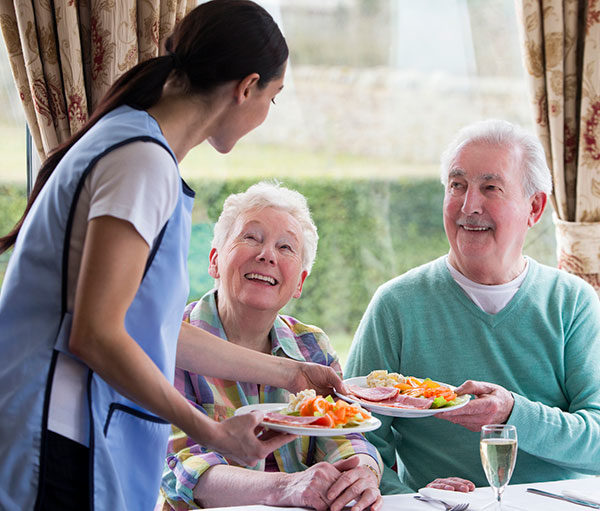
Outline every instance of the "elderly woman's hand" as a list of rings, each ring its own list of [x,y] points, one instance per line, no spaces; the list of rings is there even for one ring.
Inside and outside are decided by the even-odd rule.
[[[282,474],[285,478],[283,487],[276,505],[287,506],[315,508],[318,511],[324,511],[330,508],[330,502],[326,496],[328,490],[341,474],[340,470],[333,464],[325,462],[320,462],[303,471],[286,474]]]
[[[351,501],[356,500],[351,511],[360,511],[370,506],[374,511],[378,511],[383,503],[378,488],[378,481],[376,476],[371,470],[360,464],[359,456],[355,455],[347,459],[334,463],[320,462],[304,471],[290,474],[285,474],[286,482],[276,505],[308,507],[321,511],[329,510],[338,511]]]
[[[366,463],[359,464],[361,455],[356,455],[333,464],[342,471],[339,478],[329,489],[327,493],[327,499],[330,503],[330,507],[331,511],[340,511],[344,506],[348,505],[351,501],[355,501],[351,508],[351,511],[359,511],[366,509],[370,506],[372,511],[378,511],[382,505],[382,500],[379,488],[379,478],[373,470],[377,470],[371,465],[367,466]]]
[[[315,363],[289,361],[293,362],[291,370],[288,373],[288,379],[287,384],[282,386],[291,392],[296,393],[308,388],[314,389],[318,395],[326,396],[332,394],[334,387],[339,393],[347,394],[341,378],[331,367]]]

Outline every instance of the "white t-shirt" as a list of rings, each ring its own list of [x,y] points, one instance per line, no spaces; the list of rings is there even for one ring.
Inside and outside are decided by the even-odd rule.
[[[181,184],[177,167],[171,155],[161,146],[153,142],[137,141],[118,148],[100,159],[87,177],[78,200],[71,233],[68,272],[67,297],[67,310],[73,312],[76,289],[87,226],[91,219],[106,215],[129,221],[150,247],[175,209]],[[85,402],[87,366],[72,357],[59,353],[54,375],[49,406],[48,429],[88,446],[88,412],[82,408]]]
[[[526,276],[529,264],[527,256],[525,257],[526,263],[525,269],[514,279],[508,283],[497,285],[486,285],[475,282],[467,278],[450,264],[446,255],[446,264],[452,276],[457,283],[478,307],[490,314],[495,314],[499,312],[508,304],[519,288]]]

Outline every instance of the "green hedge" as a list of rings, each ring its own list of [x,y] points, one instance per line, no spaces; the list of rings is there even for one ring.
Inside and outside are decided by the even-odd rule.
[[[331,334],[353,333],[371,297],[378,286],[393,277],[448,252],[448,243],[443,229],[442,214],[443,187],[437,179],[403,179],[395,181],[371,180],[303,180],[299,181],[285,180],[284,185],[298,190],[307,197],[320,237],[316,261],[311,274],[306,281],[301,298],[290,303],[284,310],[306,322],[320,326]],[[212,279],[206,279],[207,260],[210,243],[210,227],[218,217],[225,199],[230,194],[244,190],[256,180],[229,180],[188,183],[196,190],[195,224],[204,226],[192,236],[192,256],[190,260],[191,298],[197,298],[212,286]],[[549,217],[545,213],[543,220],[529,236],[534,241],[525,248],[528,254],[547,264],[555,264],[553,230]],[[196,236],[201,233],[206,237],[201,241]]]
[[[436,179],[386,181],[382,180],[328,180],[305,179],[297,181],[285,180],[284,185],[298,190],[307,197],[320,237],[316,261],[299,300],[292,300],[285,310],[305,322],[321,326],[331,335],[353,333],[373,293],[380,284],[405,271],[447,252],[448,246],[442,223],[442,208],[443,188]],[[207,275],[208,254],[212,237],[212,227],[219,215],[225,198],[232,193],[243,191],[257,180],[237,180],[215,181],[189,182],[196,192],[189,260],[190,280],[190,300],[197,298],[212,287],[212,279]],[[553,228],[547,211],[542,221],[529,235],[526,252],[546,264],[555,264]],[[25,190],[18,187],[0,186],[0,232],[6,233],[18,218],[25,204]],[[6,259],[4,254],[0,259],[0,272]]]
[[[21,216],[25,208],[26,202],[26,188],[24,185],[0,184],[0,235],[5,235],[12,229]],[[3,278],[10,253],[11,252],[0,254],[0,284]]]

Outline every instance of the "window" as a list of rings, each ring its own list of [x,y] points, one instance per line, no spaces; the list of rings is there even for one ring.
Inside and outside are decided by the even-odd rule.
[[[321,326],[329,335],[344,361],[354,331],[375,289],[386,280],[448,251],[441,215],[442,186],[439,182],[438,158],[458,128],[473,121],[493,117],[507,119],[533,130],[529,101],[522,66],[513,0],[269,0],[259,0],[280,23],[291,51],[284,91],[278,97],[265,124],[240,141],[231,153],[222,156],[205,143],[191,151],[181,165],[182,174],[197,192],[190,257],[191,299],[197,298],[213,285],[206,271],[213,225],[225,197],[263,178],[275,178],[307,195],[320,235],[319,251],[312,275],[306,280],[302,298],[285,308],[304,322]],[[22,210],[25,181],[25,124],[4,49],[0,61],[2,83],[0,121],[2,157],[0,164],[0,225],[4,234],[16,218],[3,212]],[[554,232],[548,207],[541,222],[530,231],[525,252],[543,262],[555,266]],[[6,262],[6,255],[0,257],[0,266]]]
[[[27,174],[26,169],[26,127],[25,119],[18,94],[15,88],[5,45],[1,36],[0,51],[0,156],[0,234],[7,234],[22,214],[25,206]],[[9,254],[0,254],[0,284],[8,261]]]
[[[265,124],[240,141],[229,155],[219,155],[206,143],[192,150],[182,165],[182,172],[198,191],[190,265],[192,297],[197,297],[213,285],[205,270],[213,223],[227,193],[241,190],[261,178],[274,177],[306,194],[319,229],[320,239],[316,263],[305,284],[302,298],[289,304],[287,311],[305,322],[318,325],[326,331],[344,360],[354,331],[376,287],[390,278],[448,251],[441,218],[442,187],[439,181],[439,156],[456,131],[467,123],[491,117],[502,118],[534,130],[522,65],[513,0],[330,0],[265,0],[261,2],[281,24],[291,52],[284,90],[278,97]],[[556,265],[554,231],[548,207],[541,222],[530,231],[525,252],[544,263]]]

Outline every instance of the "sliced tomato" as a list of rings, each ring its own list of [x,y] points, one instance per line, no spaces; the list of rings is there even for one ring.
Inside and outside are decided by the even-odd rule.
[[[303,416],[313,416],[314,414],[314,404],[315,398],[314,398],[306,400],[301,406],[300,409],[300,415]]]
[[[314,400],[313,405],[313,411],[318,413],[321,414],[326,414],[330,409],[332,405],[328,401],[323,398],[319,397],[318,397]]]

